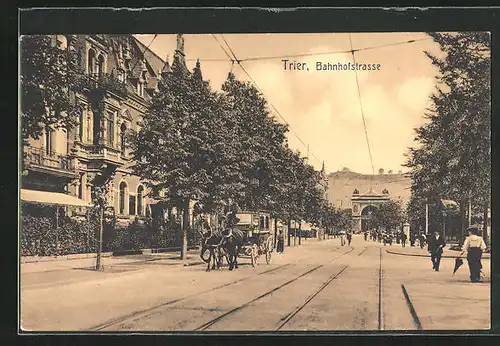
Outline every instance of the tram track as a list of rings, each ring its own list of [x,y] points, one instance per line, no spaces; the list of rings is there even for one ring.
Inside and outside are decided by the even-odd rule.
[[[283,288],[303,277],[315,271],[324,265],[319,265],[296,277],[264,293],[248,302],[230,310],[218,316],[195,329],[195,331],[204,331],[225,318],[239,311]],[[344,265],[341,269],[333,275],[316,290],[303,302],[297,307],[283,318],[278,326],[275,330],[279,330],[284,326],[296,315],[311,301],[333,281],[343,274],[348,267],[348,265]],[[335,257],[333,261],[355,250],[351,247],[349,250]],[[366,249],[365,247],[358,256],[362,254]]]
[[[285,287],[303,277],[317,270],[324,265],[318,265],[296,277],[287,281],[284,283],[270,290],[269,290],[255,298],[245,303],[222,314],[200,326],[193,331],[204,331],[213,325],[230,315],[236,312],[241,310],[246,307],[259,300],[270,295],[275,292]]]
[[[159,309],[181,302],[199,295],[215,291],[265,274],[282,270],[290,266],[292,264],[284,264],[284,265],[265,271],[261,273],[240,279],[209,289],[163,303],[147,309],[134,312],[93,327],[89,330],[96,331],[102,331],[108,328],[135,320],[139,318],[144,318],[153,314]],[[248,302],[224,313],[209,321],[195,329],[195,331],[203,331],[226,317],[263,298],[270,295],[274,292],[281,289],[286,286],[311,273],[324,266],[322,265],[318,265],[304,273],[268,291]],[[335,257],[332,262],[350,253],[356,249],[351,248]],[[333,281],[336,277],[340,276],[347,266],[344,266],[340,273],[337,273],[329,282]],[[325,288],[329,285],[326,283]],[[310,300],[314,298],[313,296]]]
[[[334,280],[338,278],[348,267],[346,264],[339,272],[338,272],[329,278],[326,282],[322,284],[320,288],[318,289],[311,295],[301,304],[290,313],[284,317],[281,321],[281,322],[275,330],[279,330],[284,326],[297,314],[312,300],[322,291]]]
[[[125,315],[102,324],[100,324],[90,328],[91,331],[101,331],[107,328],[142,317],[146,317],[153,313],[157,310],[170,305],[180,302],[199,295],[207,293],[224,288],[228,286],[232,285],[266,274],[279,271],[284,269],[290,266],[290,264],[285,264],[278,267],[270,269],[254,275],[246,277],[205,290],[201,292],[194,293],[183,297],[165,302],[154,306],[150,308],[138,311]]]

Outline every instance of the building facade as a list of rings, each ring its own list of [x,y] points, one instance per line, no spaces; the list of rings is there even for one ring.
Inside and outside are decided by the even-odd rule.
[[[118,223],[127,223],[138,217],[146,216],[150,213],[148,192],[145,185],[131,171],[132,158],[131,149],[127,142],[127,133],[140,130],[142,117],[145,113],[157,88],[159,80],[171,72],[169,63],[156,55],[132,35],[53,35],[53,42],[61,49],[70,49],[78,53],[78,63],[85,76],[85,86],[82,91],[71,94],[72,100],[78,107],[77,118],[78,125],[71,129],[57,129],[47,128],[39,139],[31,139],[28,146],[24,146],[24,170],[22,178],[22,189],[42,191],[70,195],[81,200],[87,204],[91,204],[92,182],[95,175],[111,169],[115,174],[108,187],[108,205],[113,207]],[[179,34],[173,64],[185,64],[184,53],[184,38]]]
[[[411,178],[401,172],[396,174],[390,173],[385,174],[381,171],[379,175],[369,175],[356,173],[344,168],[342,171],[335,172],[328,175],[328,191],[327,196],[329,203],[338,208],[345,209],[351,209],[355,232],[364,231],[368,226],[368,222],[372,213],[380,204],[390,200],[401,202],[403,209],[410,200],[411,192]]]

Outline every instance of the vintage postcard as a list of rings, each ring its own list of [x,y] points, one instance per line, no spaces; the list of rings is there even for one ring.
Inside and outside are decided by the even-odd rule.
[[[491,34],[484,31],[450,32],[186,33],[96,34],[29,34],[19,36],[20,96],[20,269],[19,306],[20,332],[257,332],[324,331],[339,332],[488,330],[491,326],[491,126]]]

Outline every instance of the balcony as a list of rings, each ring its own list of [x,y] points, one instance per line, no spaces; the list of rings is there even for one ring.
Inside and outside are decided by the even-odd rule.
[[[127,91],[126,88],[125,83],[118,80],[114,75],[110,74],[98,74],[94,73],[89,75],[81,75],[80,86],[80,90],[87,89],[93,91],[95,90],[106,91],[121,95],[126,95]]]
[[[121,157],[120,149],[117,149],[102,145],[97,146],[93,146],[88,153],[87,156],[88,159],[101,161],[104,163],[110,164],[116,166],[120,166],[124,163]]]
[[[58,154],[53,152],[49,153],[42,149],[30,147],[26,147],[24,151],[25,154],[24,161],[25,168],[30,171],[33,171],[72,179],[77,177],[77,172],[70,158],[66,155]]]

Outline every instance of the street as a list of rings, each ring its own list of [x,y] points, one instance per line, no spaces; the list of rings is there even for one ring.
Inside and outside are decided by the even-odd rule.
[[[470,283],[467,262],[453,275],[454,258],[442,258],[440,272],[433,271],[430,258],[390,253],[385,250],[402,249],[398,243],[388,247],[369,241],[364,241],[362,236],[355,234],[351,246],[340,246],[339,238],[320,241],[313,239],[303,240],[301,247],[286,247],[283,255],[273,253],[272,263],[267,265],[261,256],[256,268],[252,268],[249,259],[241,258],[239,268],[231,272],[227,268],[206,272],[206,265],[197,264],[196,252],[190,253],[190,267],[177,260],[160,256],[150,260],[122,260],[102,272],[94,272],[86,268],[49,270],[49,264],[42,270],[36,270],[36,264],[21,264],[21,324],[24,331],[265,331],[419,330],[490,329],[490,259],[483,259],[484,278],[482,283]],[[105,269],[114,259],[103,258]]]

